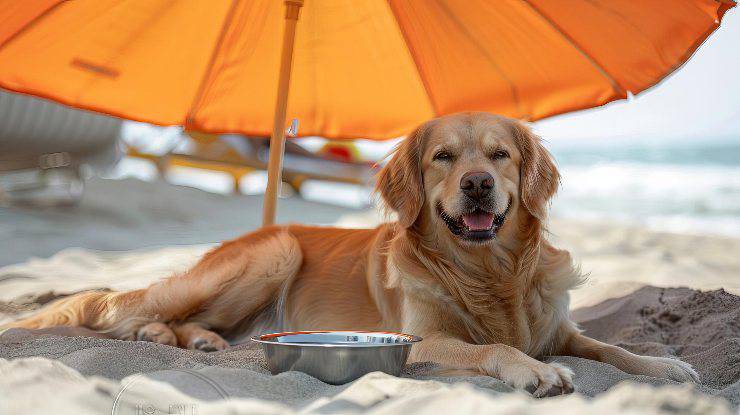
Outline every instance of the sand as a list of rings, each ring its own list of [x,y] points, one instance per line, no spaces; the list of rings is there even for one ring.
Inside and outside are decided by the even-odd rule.
[[[86,337],[58,337],[59,333],[6,332],[0,338],[0,405],[13,403],[12,413],[28,407],[26,400],[56,391],[44,404],[60,413],[97,413],[103,408],[110,412],[111,396],[139,372],[160,373],[136,382],[146,386],[133,398],[124,400],[134,414],[137,403],[149,399],[163,405],[169,400],[198,399],[203,379],[193,384],[193,371],[218,379],[229,392],[244,399],[227,405],[197,401],[198,413],[217,413],[225,408],[240,413],[289,413],[298,409],[307,413],[388,413],[392,410],[435,413],[447,407],[449,411],[508,413],[617,413],[627,408],[637,413],[722,413],[738,403],[740,337],[738,333],[740,280],[740,239],[668,234],[614,224],[556,220],[550,224],[551,238],[559,246],[568,247],[590,277],[588,284],[573,293],[574,314],[590,335],[640,353],[679,356],[696,366],[705,383],[694,392],[658,379],[629,376],[608,365],[567,357],[554,358],[575,369],[579,394],[597,397],[589,401],[577,396],[535,404],[522,395],[505,393],[509,387],[487,377],[460,379],[435,378],[427,372],[431,364],[408,366],[406,378],[398,380],[375,373],[343,388],[330,387],[302,374],[268,376],[259,351],[242,345],[227,352],[206,355],[153,344]],[[132,289],[191,266],[215,242],[236,236],[258,226],[261,198],[248,196],[230,197],[159,183],[94,180],[90,182],[84,199],[79,209],[35,210],[24,208],[0,208],[0,240],[13,241],[0,251],[0,322],[31,310],[61,294],[92,288]],[[381,219],[375,210],[355,210],[316,204],[293,198],[280,201],[280,220],[346,226],[374,226]],[[627,379],[634,382],[624,386],[618,383]],[[688,287],[677,289],[647,287]]]
[[[50,382],[67,383],[46,372],[50,367],[63,371],[65,380],[71,377],[80,381],[78,393],[99,377],[109,380],[98,384],[81,401],[77,393],[68,393],[69,399],[61,401],[66,409],[112,408],[114,395],[123,391],[124,401],[131,405],[152,404],[168,407],[185,398],[163,397],[161,389],[172,386],[187,397],[187,401],[209,408],[203,401],[216,401],[227,398],[274,404],[275,413],[321,408],[321,412],[368,413],[374,408],[417,400],[425,391],[436,390],[435,396],[454,390],[458,393],[448,398],[464,406],[467,399],[499,399],[483,404],[488,409],[494,409],[512,389],[498,380],[484,376],[455,378],[435,376],[435,363],[410,364],[399,381],[382,374],[373,374],[347,385],[335,386],[325,384],[302,373],[290,372],[275,376],[269,375],[261,350],[252,344],[239,345],[223,352],[203,353],[150,343],[113,340],[84,329],[55,328],[35,331],[12,329],[0,335],[0,394],[27,396],[48,387]],[[643,353],[659,356],[676,355],[693,364],[702,377],[702,384],[672,388],[675,382],[643,376],[628,375],[607,364],[571,357],[547,358],[574,368],[577,395],[595,397],[596,401],[584,401],[578,396],[569,396],[571,412],[583,406],[585,413],[601,402],[605,413],[619,413],[626,403],[649,414],[670,403],[672,413],[701,413],[709,405],[716,414],[740,403],[740,298],[722,291],[703,292],[687,289],[666,289],[646,287],[627,296],[575,311],[575,315],[588,335]],[[659,404],[652,400],[634,403],[641,389],[620,389],[619,384],[626,381],[657,388],[650,396],[663,398]],[[422,401],[419,413],[432,413],[439,408]],[[621,404],[603,404],[602,399],[623,399],[627,396],[634,398]],[[343,396],[349,389],[364,405],[348,401]],[[542,408],[561,414],[555,402]],[[515,400],[532,400],[517,394]],[[150,379],[167,385],[149,384]],[[621,391],[619,396],[612,395],[615,388]],[[17,372],[21,369],[26,372],[22,377]],[[474,413],[473,409],[457,413]],[[691,401],[680,401],[691,395]]]
[[[66,248],[75,247],[112,251],[179,245],[215,243],[238,236],[259,226],[261,222],[262,196],[230,196],[205,192],[201,190],[159,182],[145,182],[133,179],[109,180],[95,178],[86,182],[86,188],[80,205],[76,207],[31,208],[27,207],[0,207],[0,241],[14,241],[0,249],[0,266],[24,262],[33,257],[46,258]],[[283,222],[303,222],[329,225],[343,215],[361,211],[311,202],[295,197],[281,200],[278,206],[278,221]]]
[[[667,287],[677,287],[681,286],[704,290],[724,289],[728,292],[740,295],[740,239],[712,236],[673,234],[653,231],[612,223],[596,223],[559,220],[552,220],[550,238],[557,246],[570,250],[573,257],[589,275],[588,282],[573,294],[572,307],[583,307],[596,304],[606,299],[625,295],[644,285]]]

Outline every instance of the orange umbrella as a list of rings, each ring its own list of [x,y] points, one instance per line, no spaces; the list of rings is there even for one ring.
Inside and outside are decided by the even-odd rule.
[[[287,0],[284,4],[276,0],[116,0],[0,0],[0,88],[47,97],[73,106],[160,125],[183,125],[188,129],[214,133],[273,134],[265,223],[271,223],[279,174],[286,112],[301,121],[301,135],[318,135],[333,138],[388,138],[400,136],[417,124],[435,116],[458,111],[483,110],[529,120],[604,104],[650,88],[685,62],[710,33],[717,28],[724,13],[736,3],[730,0],[603,0],[305,0]]]

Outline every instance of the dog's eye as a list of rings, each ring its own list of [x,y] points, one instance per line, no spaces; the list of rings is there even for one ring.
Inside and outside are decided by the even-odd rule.
[[[433,160],[445,161],[449,161],[453,159],[453,156],[448,152],[443,150],[438,152],[434,155]]]
[[[493,160],[497,160],[502,159],[509,158],[509,154],[507,151],[503,150],[497,150],[491,154],[490,157]]]

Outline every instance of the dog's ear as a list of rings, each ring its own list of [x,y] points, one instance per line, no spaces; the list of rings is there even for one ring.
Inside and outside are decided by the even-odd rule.
[[[541,138],[533,133],[530,128],[520,122],[516,121],[513,128],[513,132],[522,157],[520,171],[520,199],[525,208],[535,217],[540,220],[544,220],[547,212],[547,203],[556,193],[560,183],[560,175],[548,150],[542,145]]]
[[[396,148],[391,159],[379,173],[375,191],[380,193],[387,207],[396,212],[401,226],[408,228],[412,226],[418,217],[424,202],[424,194],[423,179],[421,169],[421,160],[424,138],[429,128],[428,123],[419,127],[402,141]]]

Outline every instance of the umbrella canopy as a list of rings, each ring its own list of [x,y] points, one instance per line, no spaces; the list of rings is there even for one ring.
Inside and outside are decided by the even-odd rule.
[[[300,135],[318,135],[326,137],[383,139],[401,136],[421,122],[438,115],[467,110],[487,111],[529,120],[604,104],[650,88],[686,61],[735,3],[728,0],[612,0],[595,2],[590,0],[305,0],[297,27],[287,115],[300,120]],[[286,6],[279,0],[116,0],[0,0],[0,88],[50,98],[73,106],[161,125],[180,125],[203,132],[269,135],[271,131]]]

